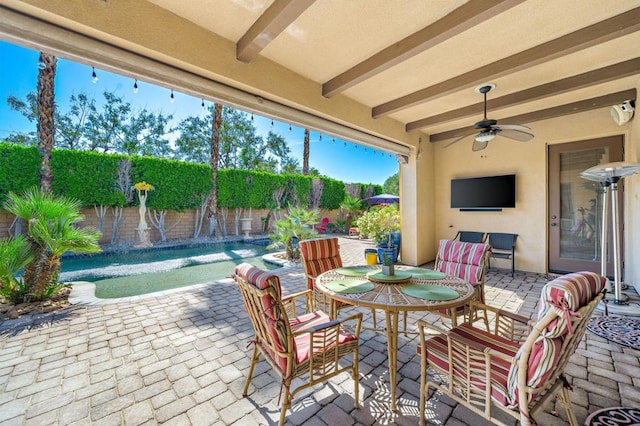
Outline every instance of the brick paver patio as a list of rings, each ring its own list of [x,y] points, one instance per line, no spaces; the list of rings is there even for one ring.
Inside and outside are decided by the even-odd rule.
[[[0,325],[0,424],[5,425],[143,425],[161,424],[191,425],[245,425],[272,424],[278,420],[279,381],[264,361],[256,369],[248,398],[241,396],[251,352],[247,344],[253,333],[238,291],[231,279],[117,302],[76,304],[57,313],[6,321]],[[388,376],[385,335],[363,330],[361,342],[360,378],[362,407],[354,410],[351,382],[345,374],[296,397],[287,418],[288,423],[297,425],[418,424],[419,362],[415,354],[417,335],[399,336],[398,412],[389,411]],[[640,351],[610,343],[588,332],[566,371],[575,388],[571,395],[579,422],[583,422],[589,413],[606,406],[640,406]],[[520,272],[512,279],[506,270],[492,269],[487,276],[486,296],[489,303],[528,315],[533,314],[542,285],[548,281],[545,276]],[[486,425],[469,411],[437,393],[427,403],[428,425]],[[372,243],[341,237],[341,252],[346,265],[364,263],[363,250]],[[300,265],[278,271],[286,293],[305,289],[304,274]],[[536,416],[541,425],[565,425],[563,409],[550,406]],[[362,310],[367,322],[371,323],[370,310]],[[408,316],[411,325],[419,318],[418,314]]]

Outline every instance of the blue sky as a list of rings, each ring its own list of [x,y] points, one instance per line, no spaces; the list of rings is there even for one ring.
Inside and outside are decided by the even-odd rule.
[[[102,101],[104,91],[114,92],[132,104],[135,109],[145,109],[158,113],[173,114],[175,123],[188,116],[205,114],[201,106],[202,100],[174,91],[175,103],[170,103],[170,90],[138,81],[139,93],[133,94],[134,80],[96,69],[99,81],[93,84],[91,77],[91,67],[59,58],[56,76],[55,87],[57,105],[64,111],[68,109],[68,101],[71,94],[83,92],[95,99],[99,105]],[[346,182],[372,183],[381,184],[389,177],[398,172],[398,164],[395,156],[376,150],[312,131],[310,149],[310,166],[319,170],[321,174]],[[31,132],[36,130],[36,123],[30,123],[19,113],[10,109],[6,101],[7,97],[12,95],[24,100],[28,92],[36,90],[38,56],[39,52],[8,43],[0,41],[0,140],[13,132]],[[254,114],[254,124],[261,135],[265,136],[271,130],[285,138],[289,144],[293,155],[302,166],[302,156],[304,133],[303,129],[290,125],[286,123],[275,121]]]

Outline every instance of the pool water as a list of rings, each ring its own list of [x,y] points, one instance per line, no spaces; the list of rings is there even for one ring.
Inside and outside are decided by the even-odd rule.
[[[121,253],[108,253],[89,256],[79,256],[62,259],[62,269],[59,279],[64,282],[73,281],[88,281],[96,284],[96,298],[113,298],[133,296],[196,284],[215,281],[229,277],[233,273],[235,266],[243,262],[248,262],[262,269],[273,269],[279,266],[262,261],[262,255],[268,253],[264,246],[259,245],[234,242],[236,243],[219,243],[195,246],[154,249]]]

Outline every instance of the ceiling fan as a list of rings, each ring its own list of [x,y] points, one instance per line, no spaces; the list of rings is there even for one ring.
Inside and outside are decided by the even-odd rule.
[[[498,125],[497,120],[487,119],[487,93],[495,88],[495,84],[486,84],[475,89],[476,92],[484,95],[484,116],[482,120],[475,123],[473,127],[469,129],[456,139],[442,148],[446,148],[454,144],[467,137],[475,134],[474,141],[472,147],[472,151],[480,151],[486,148],[489,142],[498,135],[518,141],[526,142],[534,138],[533,134],[526,132],[531,130],[529,127],[521,125]]]

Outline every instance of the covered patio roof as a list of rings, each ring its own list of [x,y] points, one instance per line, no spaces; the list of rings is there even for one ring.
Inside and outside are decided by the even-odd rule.
[[[503,123],[527,124],[542,119],[608,106],[634,97],[640,66],[637,47],[640,43],[640,1],[613,2],[604,7],[601,1],[494,0],[448,1],[324,0],[194,0],[186,2],[167,0],[24,0],[1,0],[0,38],[199,96],[229,104],[401,154],[417,153],[419,141],[436,142],[449,139],[482,118],[482,99],[473,88],[488,81],[498,86],[489,96],[489,116]]]

